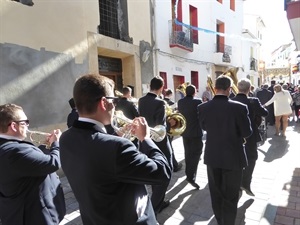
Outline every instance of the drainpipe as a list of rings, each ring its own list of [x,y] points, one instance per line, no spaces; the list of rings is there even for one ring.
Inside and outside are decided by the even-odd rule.
[[[150,11],[151,20],[150,18],[151,24],[151,44],[153,60],[153,68],[154,74],[152,75],[157,76],[158,74],[157,61],[156,40],[156,17],[155,12],[156,0],[151,0],[149,1],[150,7],[151,13]]]

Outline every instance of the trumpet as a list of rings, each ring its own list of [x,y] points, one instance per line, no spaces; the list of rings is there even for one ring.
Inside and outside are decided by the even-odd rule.
[[[29,133],[29,138],[32,142],[37,144],[40,145],[46,145],[46,148],[49,148],[50,146],[50,144],[47,139],[52,135],[49,133],[44,132],[36,131],[27,130],[28,135]]]
[[[113,128],[117,133],[121,133],[122,135],[122,137],[126,138],[132,141],[133,140],[137,137],[133,136],[130,129],[125,129],[124,126],[128,125],[133,124],[133,120],[131,120],[124,116],[123,112],[121,111],[115,111],[115,115],[113,117],[112,122],[111,124]],[[158,125],[153,128],[150,127],[150,138],[155,141],[158,142],[160,142],[165,138],[166,134],[166,128],[162,125]]]

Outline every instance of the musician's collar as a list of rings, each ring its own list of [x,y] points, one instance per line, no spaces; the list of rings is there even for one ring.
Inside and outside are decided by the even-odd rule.
[[[105,126],[100,122],[96,120],[89,118],[83,117],[79,117],[78,120],[79,121],[87,122],[92,123],[96,125],[95,128],[95,129],[99,131],[104,131],[102,132],[107,133]]]
[[[9,140],[16,140],[21,141],[23,140],[14,136],[4,134],[0,134],[0,138],[6,139]]]

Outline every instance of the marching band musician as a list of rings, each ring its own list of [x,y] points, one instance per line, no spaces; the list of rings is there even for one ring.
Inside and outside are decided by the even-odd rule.
[[[137,117],[139,116],[138,110],[136,105],[134,102],[130,101],[132,97],[131,94],[132,94],[132,90],[129,86],[125,86],[122,90],[122,96],[118,101],[116,105],[116,110],[118,110],[122,111],[125,117],[132,120]],[[137,147],[138,143],[138,139],[134,138],[133,142]]]
[[[63,219],[66,211],[64,195],[60,180],[56,172],[60,167],[59,139],[62,132],[58,129],[54,130],[50,136],[46,138],[50,145],[50,149],[41,149],[35,146],[30,142],[24,141],[27,136],[29,121],[22,107],[8,103],[0,106],[0,219],[3,225],[25,225],[29,224],[44,225],[58,225]]]
[[[197,170],[200,159],[202,153],[202,149],[203,145],[202,138],[203,135],[202,130],[198,122],[197,106],[202,103],[201,99],[195,98],[196,92],[196,87],[193,85],[188,85],[186,88],[186,96],[178,101],[178,111],[185,117],[186,121],[186,129],[181,135],[183,139],[184,150],[186,167],[185,171],[186,175],[186,181],[190,184],[197,189],[200,189],[199,185],[195,182]]]
[[[249,113],[249,117],[251,122],[251,127],[253,131],[252,135],[246,139],[245,149],[247,157],[248,162],[248,166],[245,167],[243,171],[243,176],[241,185],[241,189],[245,191],[249,196],[255,196],[251,190],[251,186],[252,176],[258,156],[257,147],[257,142],[261,141],[261,138],[258,129],[259,124],[256,124],[256,118],[266,117],[268,115],[268,111],[261,104],[258,98],[254,97],[248,97],[249,92],[250,94],[251,82],[249,79],[244,78],[238,81],[237,87],[239,92],[232,100],[240,102],[248,106]]]
[[[138,109],[141,116],[145,117],[150,127],[155,127],[156,125],[160,125],[167,126],[166,121],[166,104],[164,100],[160,98],[163,89],[164,83],[163,79],[160,77],[154,77],[150,82],[150,91],[144,96],[139,99],[138,104]],[[169,206],[170,202],[169,200],[165,200],[165,194],[167,190],[169,184],[169,180],[160,185],[152,185],[152,194],[151,199],[154,210],[156,214],[168,206]],[[172,150],[171,145],[168,138],[167,134],[166,137],[160,142],[155,142],[159,148],[165,155],[171,168],[173,168],[172,157]]]
[[[169,182],[171,175],[171,169],[165,156],[158,148],[150,138],[150,132],[145,118],[139,117],[135,118],[132,123],[132,134],[140,140],[139,149],[128,139],[108,134],[104,126],[111,123],[115,109],[114,105],[116,98],[113,91],[114,83],[111,79],[97,74],[88,74],[80,77],[75,83],[73,90],[73,95],[79,115],[78,120],[74,122],[73,126],[62,134],[60,141],[62,167],[69,182],[76,198],[78,201],[82,220],[84,225],[93,224],[119,225],[136,224],[152,225],[157,223],[152,204],[148,195],[145,185],[159,185]]]
[[[205,149],[204,154],[204,162],[207,166],[208,183],[209,187],[213,211],[216,219],[219,225],[230,225],[235,224],[240,187],[243,169],[247,164],[247,158],[244,149],[244,139],[252,134],[251,122],[248,116],[248,110],[247,106],[239,102],[230,100],[229,96],[232,84],[232,79],[225,75],[220,75],[216,80],[214,89],[216,94],[212,100],[198,105],[198,112],[200,127],[207,132]]]

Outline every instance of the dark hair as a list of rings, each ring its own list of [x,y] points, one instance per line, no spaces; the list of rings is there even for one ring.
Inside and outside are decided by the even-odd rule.
[[[69,104],[72,109],[76,108],[74,99],[72,97],[69,101]]]
[[[150,90],[158,90],[162,87],[164,86],[164,81],[161,77],[157,76],[153,78],[152,79],[150,82]]]
[[[188,85],[186,88],[186,96],[193,96],[196,92],[196,87],[193,85]]]
[[[126,86],[124,88],[123,86],[122,93],[124,95],[126,95],[132,91],[132,89],[130,87]]]
[[[73,90],[73,95],[75,103],[76,106],[79,113],[89,113],[87,114],[93,113],[96,111],[98,102],[102,97],[107,96],[108,96],[109,92],[109,90],[113,90],[114,88],[114,82],[110,79],[99,74],[88,74],[80,77],[75,83]]]
[[[171,89],[170,89],[165,89],[165,95],[168,96],[174,93],[173,92]]]
[[[0,105],[0,131],[4,133],[7,132],[8,128],[8,123],[9,125],[12,121],[16,121],[20,119],[17,114],[17,111],[21,110],[22,111],[23,111],[22,107],[14,104],[8,103],[9,104]]]
[[[221,76],[217,77],[215,84],[215,88],[219,90],[224,90],[224,91],[228,89],[228,88],[232,86],[232,79],[229,77],[225,75],[219,75]]]

